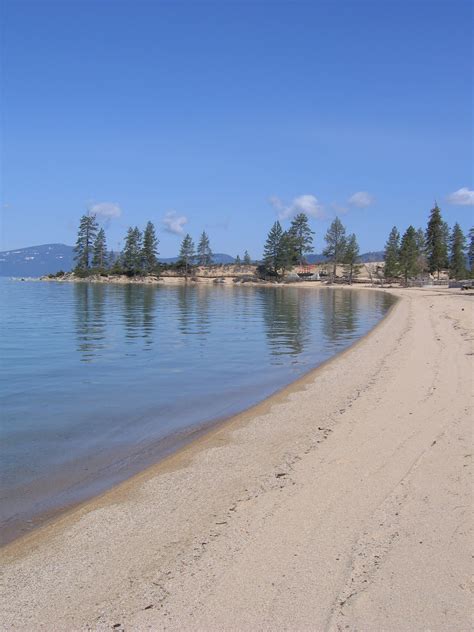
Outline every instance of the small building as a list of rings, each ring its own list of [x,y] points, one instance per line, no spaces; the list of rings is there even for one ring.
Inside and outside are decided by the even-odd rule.
[[[303,264],[295,267],[293,271],[302,279],[309,280],[319,280],[320,276],[315,264]]]

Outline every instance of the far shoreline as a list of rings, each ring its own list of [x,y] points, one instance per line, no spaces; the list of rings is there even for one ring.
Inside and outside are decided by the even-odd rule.
[[[182,275],[163,275],[135,276],[131,277],[124,275],[93,275],[86,277],[79,277],[69,274],[62,276],[49,275],[38,277],[9,277],[13,280],[24,282],[40,282],[66,284],[119,285],[156,286],[179,285],[185,285],[190,287],[202,285],[223,285],[231,287],[295,287],[368,288],[380,290],[395,289],[403,287],[400,283],[385,282],[381,279],[371,279],[366,276],[356,278],[350,283],[342,277],[338,277],[332,282],[323,277],[322,279],[292,278],[268,279],[260,278],[250,273],[237,274],[233,273],[207,274],[199,274],[186,276]]]

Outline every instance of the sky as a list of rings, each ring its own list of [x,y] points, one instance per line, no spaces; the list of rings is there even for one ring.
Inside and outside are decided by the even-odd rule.
[[[382,249],[391,227],[423,226],[436,199],[448,224],[458,221],[466,231],[474,222],[472,1],[415,0],[241,1],[79,0],[44,1],[2,0],[2,55],[1,250],[51,243],[74,244],[80,215],[94,211],[106,231],[110,248],[121,248],[127,226],[155,222],[162,256],[174,256],[186,231],[197,240],[204,229],[209,234],[213,251],[259,257],[268,231],[278,218],[286,228],[296,212],[306,212],[315,233],[315,251],[322,251],[325,231],[336,215],[357,235],[362,252]]]

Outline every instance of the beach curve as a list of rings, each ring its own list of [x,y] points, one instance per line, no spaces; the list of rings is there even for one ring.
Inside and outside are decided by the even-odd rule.
[[[5,629],[103,630],[108,629],[156,630],[355,629],[468,629],[468,562],[469,490],[467,472],[472,360],[472,299],[455,292],[411,290],[394,292],[402,298],[374,330],[358,343],[276,395],[215,430],[177,454],[3,551],[5,566],[2,621]],[[427,596],[424,607],[419,606],[419,592]]]

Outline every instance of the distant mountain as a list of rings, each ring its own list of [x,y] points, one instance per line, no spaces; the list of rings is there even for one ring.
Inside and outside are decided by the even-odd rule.
[[[74,252],[73,247],[62,244],[46,244],[42,245],[7,251],[0,252],[0,276],[29,277],[37,277],[49,274],[53,274],[61,270],[66,271],[70,271],[74,265]],[[213,258],[215,263],[222,264],[234,263],[234,258],[224,253],[216,253]],[[159,259],[164,263],[172,263],[177,261],[177,257]]]
[[[363,263],[380,262],[384,261],[384,251],[372,251],[365,253],[360,256],[360,261]]]
[[[61,270],[68,271],[73,267],[73,247],[62,244],[46,244],[25,248],[0,252],[0,276],[38,277],[50,273],[55,273]]]
[[[321,254],[312,254],[306,256],[306,259],[309,264],[317,264],[326,262],[327,260],[325,256]]]
[[[362,263],[379,262],[384,260],[384,251],[370,251],[360,255],[359,260]],[[326,257],[321,254],[316,254],[312,255],[308,255],[306,258],[309,264],[319,263],[323,263],[327,261]]]
[[[0,252],[0,276],[31,277],[37,277],[48,274],[53,274],[61,270],[68,271],[74,267],[74,254],[73,247],[62,244],[46,244],[20,249]],[[383,261],[383,251],[371,251],[360,255],[360,262],[365,263]],[[217,253],[212,256],[215,264],[231,264],[236,260],[226,253]],[[321,253],[307,256],[308,263],[323,263],[327,260]],[[177,261],[178,257],[160,258],[161,263],[173,263]]]

